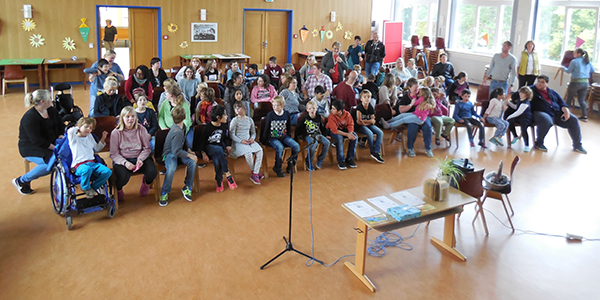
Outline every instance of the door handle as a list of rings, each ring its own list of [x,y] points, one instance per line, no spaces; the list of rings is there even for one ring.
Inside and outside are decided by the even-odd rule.
[[[267,48],[268,44],[268,42],[266,39],[264,43],[262,43],[263,49]]]

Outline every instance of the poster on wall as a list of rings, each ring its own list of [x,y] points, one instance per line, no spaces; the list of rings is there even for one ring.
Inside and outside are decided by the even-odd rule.
[[[218,23],[191,23],[191,42],[218,42]]]

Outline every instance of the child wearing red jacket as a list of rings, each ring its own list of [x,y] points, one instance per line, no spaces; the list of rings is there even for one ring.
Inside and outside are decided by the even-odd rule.
[[[348,167],[352,168],[356,168],[357,166],[353,160],[355,154],[357,143],[357,136],[354,130],[354,122],[352,117],[349,112],[344,110],[344,103],[340,100],[335,100],[332,104],[330,114],[326,128],[330,130],[330,135],[333,141],[336,145],[338,166],[340,170],[344,170]],[[344,157],[344,138],[348,138],[349,144],[346,157]]]

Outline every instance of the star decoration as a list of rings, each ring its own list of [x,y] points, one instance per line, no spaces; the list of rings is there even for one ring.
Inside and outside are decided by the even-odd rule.
[[[328,30],[325,35],[326,38],[328,39],[332,39],[334,35],[332,31],[330,30]]]
[[[352,38],[352,34],[353,36],[352,32],[349,31],[345,31],[344,39],[351,40]]]
[[[69,51],[75,50],[75,42],[70,37],[66,37],[62,42],[63,48]]]
[[[179,47],[183,49],[187,48],[188,46],[188,42],[186,41],[182,41],[184,42],[180,43]]]
[[[26,31],[31,31],[36,28],[36,23],[31,19],[24,19],[21,24],[22,24],[22,28]]]
[[[175,33],[178,29],[178,25],[173,23],[169,23],[167,27],[167,30],[171,33]]]
[[[313,37],[317,37],[319,33],[320,32],[316,29],[315,28],[312,32]]]
[[[43,45],[45,40],[42,36],[41,34],[34,34],[29,38],[31,46],[34,47],[38,48]]]
[[[339,21],[338,24],[336,27],[336,31],[341,31],[343,28],[343,26]]]

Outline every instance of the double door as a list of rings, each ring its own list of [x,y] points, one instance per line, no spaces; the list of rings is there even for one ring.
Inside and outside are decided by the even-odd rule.
[[[251,62],[257,64],[259,68],[263,68],[268,63],[270,56],[276,56],[278,65],[282,66],[288,61],[287,50],[288,19],[289,15],[287,11],[271,11],[247,10],[245,13],[244,36],[244,54],[251,56]]]

